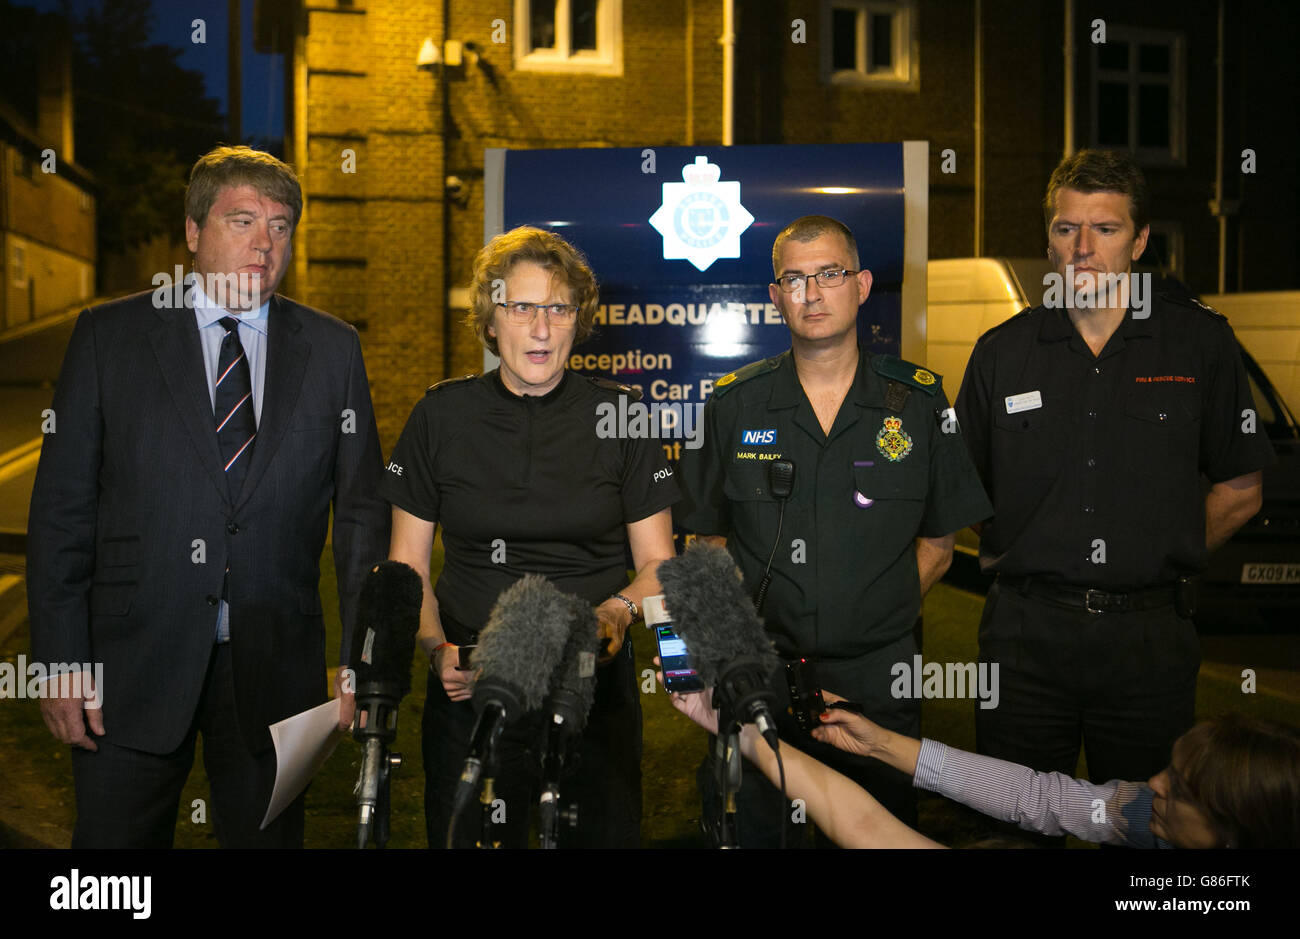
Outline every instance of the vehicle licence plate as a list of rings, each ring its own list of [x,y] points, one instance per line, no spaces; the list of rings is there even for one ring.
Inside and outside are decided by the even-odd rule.
[[[1249,563],[1242,566],[1241,584],[1271,585],[1280,584],[1293,584],[1300,583],[1300,564],[1294,563]]]

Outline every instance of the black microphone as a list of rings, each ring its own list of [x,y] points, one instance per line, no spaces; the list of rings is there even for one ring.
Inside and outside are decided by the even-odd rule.
[[[549,703],[550,718],[547,724],[543,763],[543,788],[540,798],[540,821],[541,841],[544,848],[555,847],[558,815],[559,783],[569,749],[574,741],[583,731],[595,694],[596,659],[599,647],[598,624],[594,611],[589,603],[580,597],[570,595],[571,631],[553,680]]]
[[[479,639],[470,664],[480,672],[471,699],[477,715],[468,753],[453,801],[452,826],[477,789],[484,763],[492,760],[497,742],[506,725],[541,706],[570,634],[571,606],[566,596],[541,575],[528,574],[500,594]]]
[[[385,561],[372,568],[365,578],[359,598],[357,617],[349,659],[357,711],[353,737],[363,745],[363,762],[357,786],[358,824],[358,848],[365,848],[373,826],[377,845],[387,842],[387,813],[376,819],[377,804],[386,809],[386,794],[390,760],[385,751],[396,738],[399,700],[410,692],[410,674],[423,594],[421,578],[415,570],[402,562]]]
[[[706,685],[715,685],[715,696],[741,723],[754,723],[775,751],[777,744],[777,727],[771,711],[777,699],[768,682],[780,663],[745,590],[740,575],[728,551],[697,539],[684,554],[663,562],[658,569],[658,578],[672,619]]]

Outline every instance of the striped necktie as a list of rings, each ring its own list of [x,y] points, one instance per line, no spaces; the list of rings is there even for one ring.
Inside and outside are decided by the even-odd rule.
[[[232,317],[224,317],[219,322],[227,332],[221,343],[215,392],[216,432],[231,499],[236,500],[242,486],[250,460],[256,432],[256,424],[252,393],[251,372],[238,333],[238,321]]]

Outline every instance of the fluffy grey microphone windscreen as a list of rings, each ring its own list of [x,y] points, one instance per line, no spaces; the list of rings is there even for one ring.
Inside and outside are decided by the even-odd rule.
[[[768,670],[774,670],[778,663],[731,556],[725,549],[697,540],[681,555],[663,562],[658,569],[658,578],[664,594],[666,607],[677,632],[686,644],[694,665],[706,685],[714,685],[722,668],[744,656],[757,656]]]
[[[563,703],[576,707],[578,712],[568,717],[580,725],[584,724],[595,695],[595,665],[599,647],[597,635],[598,625],[594,610],[585,599],[569,594],[571,631],[555,676],[552,694],[554,704],[557,693],[571,695],[571,699]]]
[[[479,682],[504,682],[516,688],[525,711],[531,711],[541,706],[547,694],[551,677],[559,662],[571,630],[572,607],[568,597],[542,576],[530,573],[502,592],[492,610],[472,658],[472,666],[483,669]]]

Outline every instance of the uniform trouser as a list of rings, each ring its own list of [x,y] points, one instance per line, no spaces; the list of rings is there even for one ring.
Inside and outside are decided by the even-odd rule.
[[[889,692],[892,666],[900,661],[910,665],[917,646],[911,632],[886,647],[850,663],[818,663],[817,674],[821,687],[861,704],[868,717],[885,728],[914,737],[920,734],[920,700],[893,698]],[[910,777],[874,759],[851,754],[818,741],[800,729],[788,711],[790,698],[783,668],[773,678],[772,687],[778,702],[775,711],[782,748],[795,747],[856,781],[903,823],[916,826],[916,793]],[[804,823],[795,822],[796,810],[753,765],[745,761],[737,805],[738,844],[745,848],[779,848],[783,824],[786,829],[786,846],[802,845],[812,824],[810,818]],[[709,751],[697,774],[706,825],[715,832],[722,801],[716,788],[712,737],[709,738]],[[817,830],[813,836],[816,846],[828,848],[832,844]]]
[[[576,753],[570,757],[559,791],[564,808],[576,807],[577,829],[563,822],[558,826],[560,847],[639,847],[641,814],[641,712],[630,636],[612,662],[598,668],[595,698]],[[489,817],[489,837],[503,847],[526,847],[540,792],[540,760],[545,724],[538,714],[503,732],[498,748],[498,766],[492,792],[502,802],[492,811],[484,812],[478,801],[472,801],[457,821],[455,847],[473,847],[484,829],[483,814]],[[444,848],[457,784],[466,758],[475,721],[472,702],[450,702],[436,674],[430,670],[422,731],[422,748],[426,776],[425,797],[426,826],[430,847]]]
[[[999,666],[999,703],[995,709],[976,709],[977,751],[1039,770],[1074,776],[1081,742],[1084,748],[1090,780],[1099,784],[1113,779],[1144,781],[1168,766],[1173,742],[1193,724],[1200,649],[1193,622],[1178,615],[1173,605],[1129,613],[1099,613],[1053,604],[996,584],[990,588],[980,627],[980,659]]]
[[[95,738],[97,752],[72,748],[72,763],[76,793],[77,819],[72,842],[74,848],[120,847],[141,848],[170,848],[173,842],[181,794],[193,765],[196,735],[203,736],[203,761],[210,783],[210,796],[205,815],[222,848],[301,848],[303,844],[305,794],[298,797],[264,831],[258,830],[267,808],[275,777],[275,756],[272,748],[255,755],[249,751],[239,728],[235,704],[229,643],[215,645],[194,721],[181,746],[169,754],[153,754],[113,744],[112,723],[107,721],[106,736]]]

